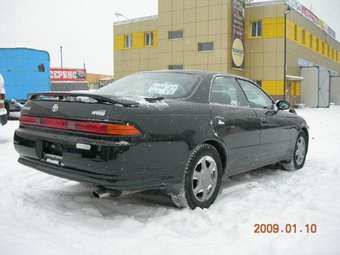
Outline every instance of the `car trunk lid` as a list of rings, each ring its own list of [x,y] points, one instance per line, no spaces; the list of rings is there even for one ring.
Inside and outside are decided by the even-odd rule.
[[[46,116],[50,117],[80,120],[107,121],[112,120],[111,116],[114,111],[118,115],[115,119],[119,119],[123,108],[131,108],[138,107],[138,103],[133,101],[125,100],[117,100],[108,96],[99,95],[92,93],[88,93],[56,92],[50,92],[46,93],[38,93],[30,95],[29,100],[23,109],[23,114],[27,114],[35,116]]]
[[[127,100],[119,100],[105,96],[95,94],[85,93],[59,92],[57,93],[51,92],[49,93],[44,93],[32,94],[22,110],[21,124],[26,125],[68,130],[108,135],[117,135],[121,134],[125,136],[139,133],[134,132],[133,127],[126,115],[127,109],[137,108],[139,103]]]

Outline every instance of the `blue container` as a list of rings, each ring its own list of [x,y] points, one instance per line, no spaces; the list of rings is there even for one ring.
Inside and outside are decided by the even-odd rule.
[[[48,52],[40,50],[25,48],[0,48],[0,72],[4,78],[5,83],[6,97],[9,100],[14,99],[18,101],[24,101],[27,99],[27,95],[35,92],[50,91],[51,87],[50,80],[50,57]]]

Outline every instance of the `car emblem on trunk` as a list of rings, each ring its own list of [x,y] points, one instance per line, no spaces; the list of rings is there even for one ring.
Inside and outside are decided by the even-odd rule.
[[[51,110],[53,111],[51,112],[56,112],[60,109],[59,108],[58,104],[55,104],[53,105]]]

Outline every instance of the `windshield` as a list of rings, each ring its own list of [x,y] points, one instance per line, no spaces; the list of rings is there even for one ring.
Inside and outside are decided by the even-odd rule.
[[[155,98],[159,97],[170,98],[177,98],[186,97],[190,95],[194,87],[197,82],[198,77],[196,75],[181,73],[157,73],[153,73],[139,73],[131,75],[116,81],[98,90],[98,93],[103,94],[112,95],[118,97],[134,97]]]

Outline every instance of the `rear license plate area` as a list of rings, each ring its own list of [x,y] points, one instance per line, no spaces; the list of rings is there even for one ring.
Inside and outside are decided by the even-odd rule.
[[[42,159],[48,163],[56,165],[63,165],[63,147],[61,144],[44,141],[42,147]]]

